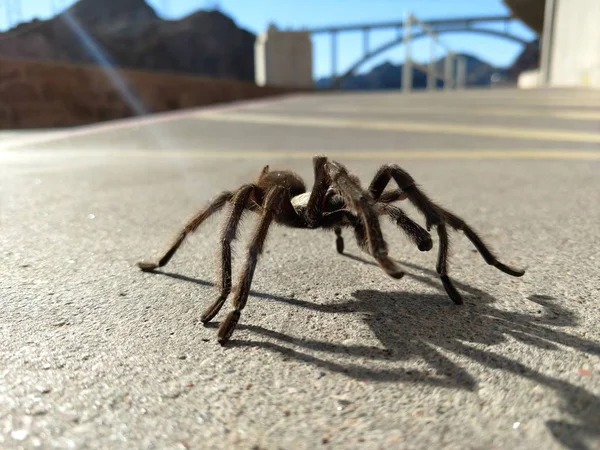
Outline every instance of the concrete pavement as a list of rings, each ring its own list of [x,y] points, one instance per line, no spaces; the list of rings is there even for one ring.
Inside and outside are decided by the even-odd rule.
[[[0,448],[391,449],[527,449],[600,449],[600,330],[598,249],[600,245],[600,122],[591,119],[600,113],[600,93],[592,91],[527,91],[499,90],[405,95],[394,93],[294,96],[276,101],[86,127],[57,135],[37,135],[26,141],[4,139],[0,151],[1,183],[0,226],[0,333]],[[216,341],[216,328],[231,306],[227,303],[213,325],[203,326],[198,317],[213,298],[221,216],[205,223],[165,268],[154,274],[140,272],[135,262],[158,255],[188,217],[221,190],[232,189],[253,178],[265,164],[296,170],[312,185],[311,156],[319,152],[342,161],[367,184],[382,162],[398,163],[411,173],[427,193],[472,224],[487,240],[504,262],[528,269],[523,278],[512,278],[487,265],[464,236],[452,233],[451,273],[466,302],[459,308],[447,297],[435,272],[437,237],[432,252],[420,253],[388,220],[381,223],[392,254],[409,273],[401,280],[390,279],[345,235],[347,256],[336,254],[334,233],[273,227],[253,281],[252,294],[229,346],[222,348]],[[243,223],[233,268],[236,283],[253,217]],[[416,221],[425,222],[409,204],[400,204]]]

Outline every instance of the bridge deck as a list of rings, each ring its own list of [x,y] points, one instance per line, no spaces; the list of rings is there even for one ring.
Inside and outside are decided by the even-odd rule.
[[[106,124],[55,134],[3,135],[0,147],[2,206],[0,213],[0,302],[2,381],[0,391],[0,446],[84,447],[231,448],[313,448],[327,443],[336,448],[478,448],[519,449],[597,448],[600,441],[600,358],[598,256],[600,245],[600,92],[565,90],[533,91],[496,90],[404,95],[394,93],[313,95]],[[203,327],[198,320],[203,308],[216,297],[213,285],[221,219],[207,222],[160,274],[141,273],[134,264],[161,251],[186,218],[217,193],[250,180],[265,164],[297,170],[312,185],[311,157],[318,152],[343,161],[367,184],[380,163],[396,162],[408,170],[431,196],[463,217],[485,236],[504,262],[529,268],[524,278],[511,278],[486,265],[463,235],[452,235],[451,275],[466,299],[462,307],[454,306],[444,292],[435,271],[437,248],[420,254],[390,222],[382,222],[392,255],[409,273],[401,281],[390,279],[359,250],[349,232],[345,233],[347,257],[336,254],[333,233],[273,228],[255,275],[252,294],[229,348],[217,346],[215,326]],[[234,275],[236,283],[244,246],[238,243]],[[243,223],[240,239],[245,243],[254,220]],[[423,223],[409,204],[405,211]]]

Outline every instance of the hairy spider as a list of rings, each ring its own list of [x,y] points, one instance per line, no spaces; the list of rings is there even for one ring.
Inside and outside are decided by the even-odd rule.
[[[157,262],[139,262],[138,266],[145,271],[151,271],[168,263],[189,234],[195,232],[206,219],[229,203],[230,208],[222,229],[221,242],[220,295],[204,312],[200,319],[206,324],[216,316],[232,290],[231,245],[235,238],[239,222],[246,211],[252,211],[260,216],[248,247],[247,259],[234,293],[233,309],[219,327],[217,340],[222,346],[229,340],[240,318],[241,312],[246,304],[257,261],[262,251],[272,221],[289,227],[315,229],[331,229],[335,232],[337,252],[343,253],[344,247],[341,228],[351,228],[361,249],[371,255],[388,275],[398,280],[405,274],[388,255],[388,249],[380,228],[379,216],[386,215],[399,226],[421,251],[429,251],[433,244],[429,232],[434,225],[439,238],[439,250],[436,269],[447,293],[456,305],[463,304],[462,298],[447,275],[449,241],[446,225],[463,232],[474,245],[487,263],[512,276],[521,277],[525,271],[507,266],[498,260],[475,232],[460,218],[432,201],[417,185],[411,176],[398,165],[388,164],[379,168],[367,191],[361,187],[359,179],[338,162],[329,160],[324,156],[315,156],[313,160],[315,181],[312,191],[306,191],[304,181],[292,171],[271,171],[266,165],[255,183],[245,184],[235,191],[224,191],[187,222],[173,243]],[[413,221],[400,208],[390,203],[407,198],[425,217],[427,231]],[[383,191],[392,178],[400,189]]]

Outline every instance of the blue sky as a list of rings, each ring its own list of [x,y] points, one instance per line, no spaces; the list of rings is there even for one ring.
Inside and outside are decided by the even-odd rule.
[[[256,33],[264,31],[270,23],[274,23],[280,28],[296,28],[343,24],[401,20],[408,9],[422,20],[438,18],[505,14],[509,11],[500,0],[219,0],[146,0],[160,15],[172,19],[182,17],[197,9],[218,5],[221,11],[234,19],[238,25]],[[521,50],[521,45],[495,38],[464,33],[443,34],[442,41],[456,52],[470,53],[497,66],[505,66],[511,63]],[[362,35],[358,33],[341,34],[338,41],[338,71],[342,71],[354,62],[362,53]],[[72,4],[73,0],[20,0],[23,20],[30,20],[35,17],[46,18],[52,16],[53,6],[57,11]],[[314,71],[316,77],[329,75],[331,69],[330,40],[328,36],[318,35],[313,38],[314,54]],[[404,59],[404,47],[398,46],[366,64],[360,70],[366,70],[387,60],[397,63]],[[430,51],[430,40],[423,39],[414,43],[413,54],[417,60],[426,61]],[[396,30],[371,32],[370,44],[372,48],[395,36]],[[522,24],[512,24],[509,30],[527,39],[534,39],[534,33]],[[0,5],[0,29],[7,29],[6,13]],[[3,0],[2,7],[7,3],[19,3],[19,0]],[[442,49],[438,47],[436,57],[443,54]],[[502,25],[488,26],[498,28]]]

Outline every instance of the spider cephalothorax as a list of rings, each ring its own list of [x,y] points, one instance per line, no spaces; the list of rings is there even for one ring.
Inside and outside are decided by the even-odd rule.
[[[512,276],[522,276],[525,271],[512,268],[498,261],[479,236],[462,219],[430,200],[409,174],[397,165],[384,165],[377,172],[367,190],[363,189],[357,177],[349,173],[344,166],[323,156],[313,157],[315,182],[311,191],[307,192],[305,184],[298,175],[290,171],[271,171],[266,165],[255,183],[246,184],[234,191],[224,191],[188,221],[170,247],[157,262],[141,262],[137,264],[143,271],[150,271],[167,264],[188,235],[194,232],[208,217],[228,204],[229,210],[223,225],[221,239],[220,296],[202,313],[201,320],[206,323],[213,319],[223,306],[232,289],[231,244],[237,234],[238,225],[245,211],[253,211],[260,216],[249,245],[246,261],[234,294],[233,309],[220,326],[217,339],[222,345],[230,338],[240,317],[241,311],[245,307],[258,258],[262,251],[271,222],[293,227],[313,229],[318,228],[331,229],[335,232],[337,252],[342,253],[344,249],[342,228],[352,228],[359,247],[372,256],[386,273],[398,280],[405,274],[388,255],[387,245],[381,232],[379,216],[386,215],[399,226],[421,251],[428,251],[433,247],[429,231],[435,226],[439,240],[439,251],[436,269],[447,293],[456,304],[463,304],[462,298],[447,275],[449,241],[446,225],[463,232],[474,245],[487,263]],[[392,203],[407,198],[425,217],[427,231]],[[383,192],[393,178],[399,189]]]

